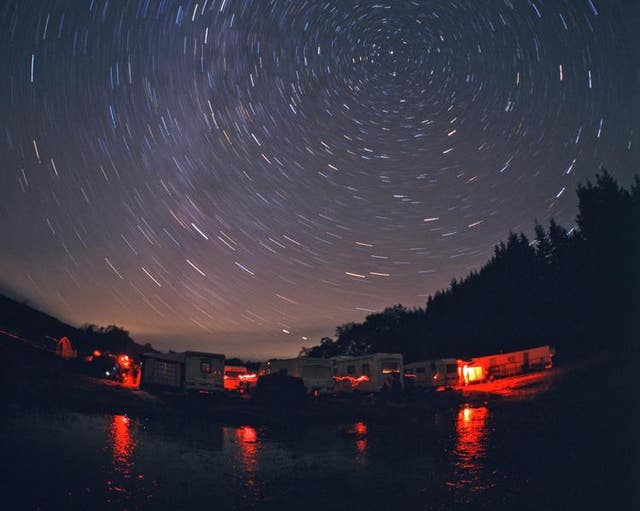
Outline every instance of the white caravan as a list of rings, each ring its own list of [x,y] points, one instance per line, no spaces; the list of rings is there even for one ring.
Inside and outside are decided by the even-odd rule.
[[[452,358],[442,359],[428,360],[406,364],[404,374],[406,383],[415,387],[425,389],[443,387],[452,387],[457,386],[459,377],[457,360]]]
[[[403,386],[403,355],[398,353],[377,353],[363,356],[338,356],[331,359],[333,363],[333,376],[335,383],[335,392],[347,392],[356,391],[368,393],[380,392],[385,388],[390,389],[395,385]]]
[[[224,389],[224,379],[225,356],[220,354],[206,353],[202,352],[186,351],[184,354],[184,365],[185,369],[184,378],[184,386],[185,390],[205,391],[206,392],[218,391],[222,392]]]

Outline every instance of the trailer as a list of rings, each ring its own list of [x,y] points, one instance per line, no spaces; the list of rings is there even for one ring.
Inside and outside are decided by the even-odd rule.
[[[300,357],[289,359],[271,359],[261,364],[260,369],[260,376],[271,374],[284,374],[290,376],[301,378],[308,393],[315,395],[329,393],[333,392],[332,363],[330,359],[315,358],[309,357]]]
[[[458,364],[456,359],[452,358],[428,360],[406,364],[404,373],[406,385],[422,389],[433,389],[441,387],[453,387],[458,385]]]
[[[225,355],[210,353],[191,351],[184,352],[184,389],[188,391],[211,392],[222,392],[224,388]]]
[[[331,359],[333,363],[333,377],[335,384],[334,391],[339,392],[348,392],[357,391],[367,393],[376,393],[381,391],[402,388],[404,383],[403,376],[403,355],[398,353],[377,353],[363,356],[338,356]]]
[[[140,388],[164,388],[178,390],[183,389],[184,375],[184,353],[143,353],[142,360]]]
[[[553,350],[549,345],[545,345],[524,350],[483,356],[465,360],[458,360],[458,369],[459,381],[461,385],[471,384],[494,379],[517,375],[529,372],[541,370],[552,367]]]

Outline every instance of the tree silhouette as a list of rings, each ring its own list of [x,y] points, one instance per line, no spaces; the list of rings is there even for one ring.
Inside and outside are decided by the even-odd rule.
[[[534,228],[535,238],[532,242],[522,233],[509,233],[507,240],[496,244],[492,258],[479,270],[472,272],[463,279],[452,279],[450,286],[428,297],[426,307],[409,310],[399,304],[370,315],[361,323],[349,323],[336,328],[336,339],[323,338],[320,344],[308,350],[310,356],[327,357],[343,354],[352,355],[375,352],[401,352],[407,361],[452,356],[463,357],[519,349],[541,344],[553,344],[562,356],[579,356],[599,350],[615,351],[637,349],[640,333],[640,180],[636,175],[630,190],[623,189],[607,171],[603,170],[595,177],[595,185],[589,181],[577,188],[579,204],[575,228],[568,231],[552,219],[547,230],[537,222]]]

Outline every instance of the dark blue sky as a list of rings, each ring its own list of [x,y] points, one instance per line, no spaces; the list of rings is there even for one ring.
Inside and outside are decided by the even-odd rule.
[[[249,356],[290,355],[332,333],[336,325],[396,303],[423,305],[428,295],[483,263],[511,229],[531,232],[534,219],[544,222],[553,216],[570,228],[576,213],[575,186],[605,165],[622,183],[628,183],[640,160],[638,25],[637,2],[617,0],[367,2],[363,1],[171,0],[4,1],[0,2],[0,237],[0,286],[73,323],[119,324],[161,348],[196,348]]]

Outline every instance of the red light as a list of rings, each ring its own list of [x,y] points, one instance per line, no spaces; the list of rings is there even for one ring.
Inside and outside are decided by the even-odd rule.
[[[336,381],[343,381],[348,380],[352,382],[352,384],[356,384],[361,382],[364,381],[369,381],[369,377],[365,375],[356,378],[351,376],[335,376],[332,378]]]

